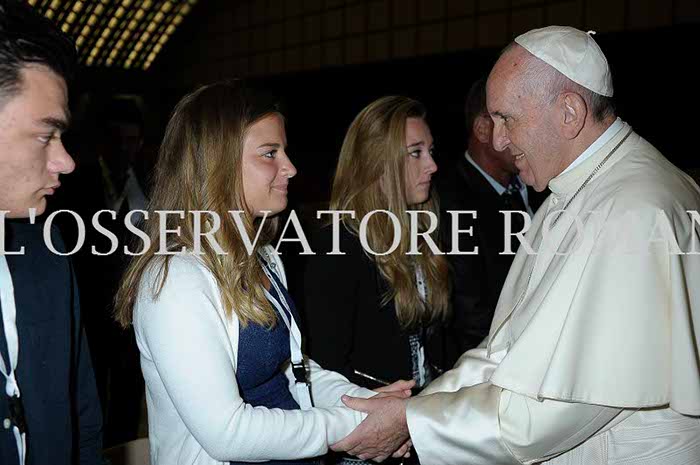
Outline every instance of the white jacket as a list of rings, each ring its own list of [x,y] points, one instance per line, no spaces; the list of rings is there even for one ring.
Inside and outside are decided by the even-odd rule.
[[[344,394],[367,398],[376,393],[354,385],[340,374],[324,370],[312,360],[308,361],[311,392],[315,407],[307,411],[272,409],[247,405],[240,396],[236,380],[239,328],[239,318],[225,316],[217,285],[213,276],[196,256],[188,254],[172,257],[166,282],[158,298],[153,300],[153,287],[159,266],[150,266],[142,280],[134,312],[134,325],[146,387],[152,465],[215,464],[231,461],[259,461],[308,458],[325,454],[330,445],[346,436],[362,421],[364,415],[343,406],[339,398]],[[280,258],[272,251],[270,255],[275,271],[286,287],[286,279]],[[290,383],[290,391],[297,401],[293,375],[289,366],[285,371]]]

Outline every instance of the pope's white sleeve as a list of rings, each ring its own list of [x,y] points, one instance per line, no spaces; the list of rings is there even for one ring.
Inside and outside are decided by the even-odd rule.
[[[451,392],[440,392],[414,398],[408,401],[406,416],[411,438],[421,463],[433,465],[454,465],[458,464],[481,465],[515,465],[520,463],[508,449],[501,437],[499,425],[498,410],[501,388],[487,383],[483,383]]]
[[[610,407],[545,400],[541,402],[500,388],[488,382],[450,392],[440,392],[414,398],[409,401],[407,409],[407,420],[412,440],[422,463],[440,464],[501,465],[530,464],[544,461],[574,448],[592,436],[609,428],[622,410]]]

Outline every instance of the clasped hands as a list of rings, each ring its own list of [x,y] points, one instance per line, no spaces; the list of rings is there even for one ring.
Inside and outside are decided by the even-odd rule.
[[[409,456],[411,444],[406,418],[406,405],[415,382],[400,380],[388,386],[376,389],[379,394],[369,399],[365,399],[346,396],[342,396],[342,401],[348,408],[369,414],[353,432],[337,443],[331,445],[331,449],[337,452],[345,452],[364,460],[373,460],[381,463],[390,456],[397,457]]]

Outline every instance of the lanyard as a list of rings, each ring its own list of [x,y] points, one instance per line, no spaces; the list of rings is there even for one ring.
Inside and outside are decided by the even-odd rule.
[[[290,307],[271,272],[268,268],[267,261],[264,256],[262,268],[280,299],[275,299],[265,288],[265,294],[275,307],[289,330],[290,334],[290,349],[292,370],[296,380],[295,386],[296,386],[300,407],[303,411],[311,408],[312,404],[310,392],[310,387],[307,379],[306,368],[301,348],[302,342],[301,333],[298,326],[295,321]]]
[[[425,349],[423,343],[419,342],[417,353],[417,357],[418,379],[416,380],[418,387],[423,387],[426,383],[427,373],[426,364]],[[427,299],[427,287],[425,281],[425,276],[422,267],[417,263],[415,268],[416,274],[416,284],[419,294],[425,306],[428,304]]]
[[[15,375],[15,370],[17,366],[19,347],[16,323],[16,308],[12,280],[5,256],[0,254],[0,300],[2,307],[1,311],[9,358],[9,370],[3,357],[0,354],[0,371],[5,379],[5,391],[12,420],[12,427],[17,447],[20,465],[25,464],[26,446],[26,434],[24,424],[24,418],[19,387]]]
[[[427,290],[424,273],[420,265],[416,265],[416,278],[417,288],[420,296],[423,302],[427,304]]]

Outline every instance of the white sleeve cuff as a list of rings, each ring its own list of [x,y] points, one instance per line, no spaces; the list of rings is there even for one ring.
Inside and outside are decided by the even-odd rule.
[[[451,392],[441,392],[409,399],[407,410],[407,420],[412,441],[421,462],[433,465],[463,464],[478,465],[515,465],[519,463],[504,444],[501,438],[498,414],[501,388],[485,383]]]

